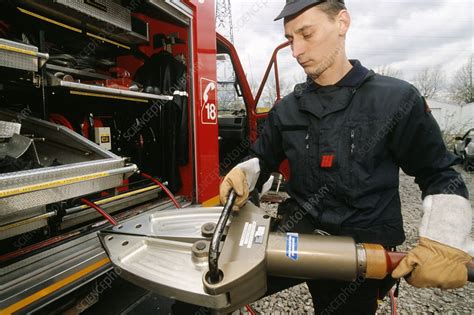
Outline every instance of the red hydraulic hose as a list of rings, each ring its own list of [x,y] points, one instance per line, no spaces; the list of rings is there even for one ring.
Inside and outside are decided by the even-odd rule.
[[[92,208],[99,212],[103,217],[113,225],[117,225],[118,224],[116,220],[102,209],[99,206],[92,202],[86,199],[82,198],[81,197],[81,202],[82,202]]]
[[[182,207],[168,188],[159,181],[147,173],[141,172],[141,175],[146,178],[151,180],[152,181],[160,187],[161,187],[163,191],[167,194],[177,208],[182,208]]]
[[[74,131],[74,129],[72,125],[66,117],[62,115],[54,113],[50,114],[50,121],[57,124],[64,126],[69,129]]]
[[[49,239],[20,249],[11,253],[9,253],[0,256],[0,262],[4,262],[31,252],[37,250],[41,249],[69,238],[80,235],[80,232],[76,231],[68,234],[55,237]]]
[[[252,315],[256,315],[256,313],[252,308],[250,305],[246,305],[245,307],[248,313]]]
[[[389,292],[391,304],[391,315],[397,315],[397,299],[394,294],[393,290],[392,288]]]

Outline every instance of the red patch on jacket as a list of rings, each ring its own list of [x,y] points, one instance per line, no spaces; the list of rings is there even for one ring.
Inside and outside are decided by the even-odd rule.
[[[329,155],[323,155],[322,158],[320,166],[322,168],[331,168],[333,166],[334,156],[333,154]]]

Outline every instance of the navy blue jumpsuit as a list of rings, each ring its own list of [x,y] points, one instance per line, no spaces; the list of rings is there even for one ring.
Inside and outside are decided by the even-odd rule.
[[[399,174],[400,168],[407,174],[414,177],[422,192],[421,198],[435,194],[455,194],[468,198],[468,191],[462,179],[452,166],[462,161],[446,149],[440,130],[425,100],[415,88],[407,82],[376,74],[362,66],[359,61],[351,61],[353,67],[349,73],[335,85],[319,86],[311,80],[296,86],[295,91],[284,98],[270,111],[262,133],[251,149],[251,155],[259,158],[261,171],[257,187],[264,183],[272,172],[276,171],[283,160],[288,159],[291,175],[287,185],[287,192],[292,198],[280,206],[279,213],[288,215],[297,210],[305,213],[305,220],[290,229],[295,232],[307,233],[314,229],[325,230],[331,234],[352,236],[358,242],[378,243],[388,247],[400,245],[405,240],[399,191]],[[362,284],[358,284],[356,292],[351,294],[349,299],[331,313],[372,313],[380,282],[367,280]],[[343,288],[352,284],[330,281],[309,281],[309,285],[318,314],[328,310]]]

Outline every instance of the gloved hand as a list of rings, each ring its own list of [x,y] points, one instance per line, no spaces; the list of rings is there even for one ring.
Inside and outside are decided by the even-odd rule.
[[[223,181],[220,186],[220,196],[221,204],[224,205],[228,198],[231,189],[235,189],[234,190],[237,196],[233,206],[233,210],[236,211],[240,209],[246,202],[248,198],[249,194],[249,186],[246,177],[245,173],[238,167],[234,167],[225,177]]]
[[[246,202],[250,192],[254,189],[260,174],[260,166],[258,158],[252,158],[235,166],[225,177],[220,186],[220,200],[223,206],[226,202],[231,189],[233,188],[237,195],[233,210],[239,210]]]
[[[472,210],[469,200],[461,196],[450,194],[437,194],[425,197],[423,204],[424,213],[419,231],[420,236],[419,245],[412,249],[393,272],[392,277],[398,278],[408,275],[407,282],[417,287],[436,287],[444,289],[463,287],[467,281],[467,269],[466,264],[470,261],[474,251],[474,245],[470,237],[472,222]]]
[[[467,282],[467,269],[466,265],[471,259],[470,255],[458,249],[421,237],[419,241],[419,245],[412,249],[392,273],[392,277],[399,278],[409,275],[405,280],[410,284],[418,288],[431,287],[435,287],[443,289],[450,289],[463,287]]]

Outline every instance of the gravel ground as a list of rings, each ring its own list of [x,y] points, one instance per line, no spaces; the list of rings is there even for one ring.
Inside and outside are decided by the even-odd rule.
[[[470,283],[461,289],[443,291],[439,289],[417,289],[402,281],[398,301],[398,314],[474,314],[474,284]],[[313,314],[312,300],[308,290],[306,284],[301,284],[255,302],[252,306],[259,314]],[[405,251],[413,247],[417,244],[418,227],[422,218],[421,193],[413,178],[401,173],[400,178],[400,190],[404,220],[405,231],[407,240],[399,249]],[[459,169],[472,195],[474,193],[474,173],[467,173]],[[379,306],[377,314],[390,314],[390,304],[387,297]],[[262,204],[262,208],[272,213],[276,208],[276,204]],[[474,198],[470,197],[471,203],[474,207]],[[474,233],[470,233],[474,238]]]

